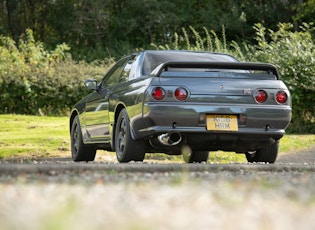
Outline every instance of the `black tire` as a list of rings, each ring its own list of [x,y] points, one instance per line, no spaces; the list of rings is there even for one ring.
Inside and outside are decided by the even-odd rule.
[[[71,136],[71,152],[73,161],[77,162],[82,161],[94,161],[96,153],[96,149],[92,146],[85,145],[83,142],[82,135],[79,118],[78,115],[74,118],[72,125],[70,136]]]
[[[121,163],[125,163],[131,161],[143,161],[145,156],[146,149],[145,146],[145,142],[141,140],[133,140],[131,135],[130,124],[129,118],[126,110],[124,108],[120,113],[117,120],[115,134],[115,147],[117,160]]]
[[[274,163],[276,160],[278,155],[279,145],[279,141],[276,141],[275,143],[268,145],[251,153],[245,153],[247,161],[250,163],[257,162],[270,163]]]
[[[209,155],[209,151],[193,151],[189,154],[185,154],[184,152],[183,156],[185,163],[196,163],[207,162],[208,160]]]

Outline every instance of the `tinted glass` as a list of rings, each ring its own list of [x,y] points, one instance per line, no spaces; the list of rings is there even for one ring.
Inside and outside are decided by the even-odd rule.
[[[104,88],[108,86],[110,86],[114,84],[117,84],[120,80],[121,75],[125,65],[129,58],[129,57],[122,59],[116,63],[114,67],[107,73],[103,80],[101,87]]]
[[[209,53],[205,52],[192,52],[186,51],[188,52],[164,51],[154,51],[152,52],[147,52],[144,58],[143,67],[143,74],[146,75],[150,74],[156,67],[162,63],[164,63],[170,61],[177,61],[198,62],[236,62],[237,60],[231,56],[222,54]]]

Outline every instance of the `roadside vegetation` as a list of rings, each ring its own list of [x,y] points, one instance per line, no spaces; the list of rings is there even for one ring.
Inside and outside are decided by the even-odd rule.
[[[69,117],[50,117],[44,116],[16,115],[10,114],[8,115],[0,115],[0,134],[1,138],[0,143],[0,159],[30,160],[34,160],[45,157],[71,157],[70,148],[70,139],[68,127]],[[280,154],[283,154],[292,151],[307,149],[315,144],[315,135],[295,135],[291,134],[283,137],[280,143]],[[220,163],[241,162],[246,162],[245,155],[219,151],[217,152],[211,152],[208,162]],[[180,162],[184,162],[181,156],[169,156],[165,154],[156,153],[158,154],[147,154],[145,160],[146,161]],[[115,153],[111,152],[102,151],[98,150],[96,159],[101,158],[98,160],[115,159]]]
[[[0,114],[21,114],[55,116],[68,116],[71,107],[88,92],[83,85],[83,80],[87,78],[101,79],[113,63],[113,59],[96,60],[90,63],[83,61],[78,62],[73,60],[69,52],[70,47],[65,44],[58,45],[51,51],[46,50],[42,42],[35,40],[31,30],[26,30],[26,36],[22,38],[18,44],[8,37],[0,36]],[[183,28],[181,33],[175,33],[172,41],[163,45],[151,44],[152,49],[179,49],[230,53],[243,61],[267,62],[275,64],[279,69],[282,79],[288,86],[292,95],[293,107],[292,122],[288,130],[289,133],[301,134],[308,133],[315,133],[315,103],[314,99],[315,87],[315,44],[311,34],[312,30],[311,25],[305,24],[301,27],[299,32],[294,32],[291,24],[280,23],[276,31],[271,30],[258,23],[254,27],[256,44],[240,43],[233,41],[229,42],[226,40],[224,26],[222,30],[222,34],[218,35],[212,30],[205,28],[199,31],[190,26],[188,29]]]
[[[0,140],[0,157],[16,154],[52,155],[61,154],[67,151],[69,141],[66,118],[69,114],[71,107],[88,92],[83,85],[84,79],[91,78],[99,80],[119,57],[135,51],[145,49],[172,49],[220,52],[232,54],[242,61],[272,63],[278,67],[281,77],[291,92],[293,108],[291,123],[287,130],[288,135],[283,139],[284,143],[290,136],[290,143],[281,145],[281,151],[289,151],[297,142],[298,148],[308,143],[307,138],[312,137],[315,132],[315,51],[314,25],[315,5],[314,0],[300,1],[275,1],[258,2],[233,0],[225,1],[181,1],[127,0],[105,2],[97,0],[92,3],[72,1],[52,1],[48,3],[35,0],[33,5],[29,2],[16,1],[10,4],[0,4],[0,9],[3,13],[0,18],[0,114],[7,114],[0,117],[0,131],[3,136]],[[23,118],[12,114],[24,114],[27,121],[22,122]],[[211,160],[215,156],[222,157],[223,153],[211,154]],[[10,119],[18,119],[15,125],[10,123]],[[53,125],[35,125],[42,122]],[[47,129],[51,134],[41,135]],[[22,139],[24,134],[28,139]],[[56,119],[56,123],[50,121]],[[230,10],[226,10],[228,5]]]
[[[222,52],[232,54],[242,61],[271,63],[277,66],[281,77],[290,90],[292,97],[293,110],[291,123],[288,130],[289,133],[315,133],[315,101],[314,97],[315,91],[315,43],[311,33],[315,29],[306,23],[301,26],[299,32],[293,32],[293,24],[283,23],[278,23],[278,29],[274,31],[265,27],[261,24],[255,24],[254,28],[256,32],[255,38],[256,44],[254,45],[246,43],[228,42],[226,41],[224,26],[222,32],[220,36],[212,30],[208,31],[205,27],[201,32],[197,31],[191,26],[187,32],[184,28],[181,34],[175,34],[173,43],[162,45],[151,44],[158,49],[170,49],[203,50],[213,52]]]
[[[27,30],[25,37],[20,40],[17,45],[11,38],[0,36],[0,54],[1,58],[0,63],[0,105],[1,103],[0,113],[11,113],[37,115],[56,115],[61,116],[68,113],[71,106],[86,94],[83,84],[83,79],[90,78],[95,78],[100,79],[112,62],[111,58],[105,61],[97,61],[87,64],[85,61],[77,62],[73,60],[67,51],[71,48],[64,44],[57,45],[52,51],[45,50],[43,42],[35,41],[32,30]]]

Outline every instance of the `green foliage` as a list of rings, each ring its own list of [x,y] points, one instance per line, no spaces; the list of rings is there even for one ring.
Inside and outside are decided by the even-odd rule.
[[[0,54],[1,58],[0,63],[0,113],[38,114],[59,115],[68,113],[70,109],[79,98],[83,97],[86,93],[82,84],[83,80],[88,76],[104,75],[109,63],[103,62],[97,62],[89,64],[82,62],[77,63],[73,61],[67,52],[70,48],[65,44],[57,45],[55,49],[51,51],[47,51],[41,42],[36,42],[34,38],[31,30],[27,30],[25,38],[21,38],[18,46],[11,38],[0,36]]]
[[[65,44],[58,45],[51,51],[45,49],[43,43],[36,41],[31,30],[27,30],[25,36],[20,39],[18,45],[9,37],[0,36],[0,113],[40,114],[55,115],[67,114],[77,100],[87,94],[82,84],[83,79],[94,77],[99,79],[107,70],[112,63],[113,59],[106,59],[102,61],[95,61],[88,64],[84,62],[74,62],[68,52],[70,48]],[[304,23],[298,32],[294,31],[292,25],[287,23],[278,23],[278,30],[271,30],[258,23],[254,27],[256,32],[255,36],[256,46],[244,43],[240,44],[234,41],[228,43],[224,26],[220,37],[214,30],[209,30],[203,27],[200,31],[191,26],[187,29],[182,28],[181,32],[170,36],[174,40],[164,45],[150,44],[157,49],[173,49],[202,50],[214,52],[223,52],[232,54],[242,61],[255,61],[272,63],[278,67],[282,78],[291,91],[293,102],[293,118],[288,132],[301,133],[315,133],[315,105],[314,101],[315,81],[315,48],[312,25]]]
[[[180,49],[230,53],[242,61],[266,62],[271,63],[277,66],[281,75],[282,79],[288,87],[292,95],[293,107],[292,121],[288,131],[295,133],[315,133],[315,102],[314,98],[315,90],[315,45],[314,40],[311,35],[312,30],[310,24],[303,23],[299,32],[294,32],[292,24],[284,23],[279,23],[277,32],[266,28],[260,23],[254,25],[256,35],[255,39],[258,45],[250,45],[245,43],[239,44],[234,41],[227,43],[225,35],[225,30],[223,26],[222,31],[222,39],[212,30],[208,31],[204,26],[202,33],[190,26],[190,31],[193,35],[192,37],[183,27],[181,35],[175,33],[173,43],[162,45],[150,44],[157,49]]]
[[[311,35],[312,30],[309,24],[304,23],[299,32],[292,31],[293,25],[286,23],[279,23],[277,31],[267,30],[262,24],[255,24],[257,46],[247,48],[252,51],[248,53],[248,59],[255,61],[267,62],[275,64],[279,69],[283,81],[285,82],[292,94],[293,108],[292,121],[290,127],[290,132],[301,133],[315,133],[315,101],[314,97],[315,91],[315,45],[314,40]]]
[[[194,27],[190,26],[189,25],[189,29],[192,35],[184,28],[182,28],[182,34],[174,33],[174,41],[169,44],[159,45],[153,43],[150,45],[156,49],[168,50],[172,49],[179,50],[184,50],[205,51],[214,52],[229,53],[237,57],[241,60],[245,59],[241,49],[241,48],[235,41],[231,42],[228,46],[225,33],[225,28],[226,27],[222,26],[222,38],[219,37],[214,30],[209,30],[205,27],[202,28],[202,32],[198,32]]]
[[[52,0],[48,1],[38,0],[23,1],[19,0],[7,0],[0,4],[0,33],[12,37],[16,42],[27,28],[33,29],[36,40],[45,41],[45,46],[51,48],[65,41],[71,46],[72,57],[77,60],[91,61],[97,59],[103,59],[107,57],[119,57],[139,47],[147,48],[150,43],[161,44],[167,43],[173,39],[172,35],[176,32],[181,33],[181,28],[186,28],[192,24],[199,32],[205,26],[218,32],[224,24],[226,31],[226,37],[230,40],[240,41],[244,40],[251,41],[254,32],[252,25],[258,22],[263,23],[267,28],[276,29],[277,22],[294,22],[296,29],[301,21],[314,22],[314,0],[283,0],[279,1],[269,0],[260,1],[244,0],[147,0],[113,0],[109,1],[99,0]]]

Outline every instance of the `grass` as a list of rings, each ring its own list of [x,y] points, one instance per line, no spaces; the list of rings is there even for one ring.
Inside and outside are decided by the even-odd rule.
[[[69,152],[69,148],[70,144],[68,126],[68,117],[42,117],[36,116],[14,115],[0,115],[0,137],[1,135],[0,144],[0,158],[23,157],[27,158],[36,157],[58,156],[63,155],[67,152]]]
[[[67,117],[43,117],[37,116],[15,115],[9,114],[11,115],[0,115],[0,159],[15,158],[25,158],[52,157],[71,157],[70,151],[69,118]],[[291,151],[302,150],[315,145],[315,135],[286,135],[281,139],[280,146],[280,154],[284,154]],[[211,152],[210,155],[209,162],[221,163],[240,162],[245,162],[246,160],[243,154],[238,154],[219,151],[215,152]],[[169,162],[181,162],[183,161],[181,156],[170,156],[163,154],[147,154],[146,159],[144,159],[149,161],[153,160]],[[114,154],[103,151],[98,151],[97,155],[112,155]]]

